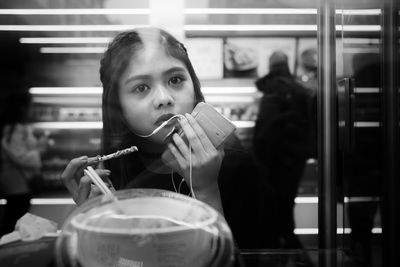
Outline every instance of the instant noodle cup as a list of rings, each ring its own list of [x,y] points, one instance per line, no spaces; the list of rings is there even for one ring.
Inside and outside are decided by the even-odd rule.
[[[131,189],[116,192],[117,201],[111,200],[102,195],[78,208],[67,220],[57,241],[57,261],[59,266],[132,266],[148,267],[171,266],[228,266],[232,263],[233,255],[233,247],[232,236],[226,222],[220,214],[205,203],[183,195],[163,190],[147,189]]]

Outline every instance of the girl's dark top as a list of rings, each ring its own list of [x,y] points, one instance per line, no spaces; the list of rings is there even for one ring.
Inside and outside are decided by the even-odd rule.
[[[232,231],[235,240],[240,249],[272,247],[274,241],[270,225],[267,225],[274,219],[268,216],[273,214],[272,207],[266,207],[266,198],[271,198],[272,189],[261,180],[251,155],[242,150],[230,149],[225,149],[225,156],[222,163],[218,179],[218,181],[225,218]],[[172,181],[171,174],[160,174],[152,172],[146,169],[138,156],[134,153],[124,158],[126,161],[135,162],[135,164],[125,164],[125,166],[130,166],[130,170],[125,170],[129,173],[136,173],[130,181],[120,184],[119,189],[138,188],[154,188],[175,191]],[[183,178],[176,173],[173,173],[174,182],[177,190]],[[186,183],[183,181],[180,192],[183,194],[188,195],[190,191]]]

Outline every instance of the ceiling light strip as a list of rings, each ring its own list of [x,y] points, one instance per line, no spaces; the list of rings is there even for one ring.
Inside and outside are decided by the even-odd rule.
[[[29,89],[30,94],[35,95],[52,95],[65,94],[69,95],[69,94],[73,95],[86,94],[102,94],[102,87],[33,87]]]
[[[138,27],[146,27],[149,25],[0,25],[0,31],[72,31],[76,32],[83,31],[122,31],[132,29]]]
[[[70,8],[68,9],[0,9],[0,15],[117,15],[121,14],[138,15],[149,15],[152,11],[148,8],[128,8],[102,9],[96,8],[78,9]],[[184,10],[184,14],[190,15],[209,14],[253,14],[278,14],[276,15],[289,14],[299,15],[304,14],[317,14],[317,9],[311,8],[188,8]],[[382,15],[381,9],[337,9],[335,14],[352,15]]]
[[[30,94],[35,95],[52,95],[69,94],[73,95],[86,94],[102,94],[102,87],[33,87],[29,89]],[[221,95],[244,94],[254,94],[259,93],[255,87],[208,87],[206,86],[201,88],[202,92],[205,94],[214,95],[216,94]]]
[[[20,44],[21,43],[28,44],[79,44],[94,43],[103,44],[108,43],[113,39],[110,37],[37,37],[39,38],[31,37],[24,37],[19,39]]]
[[[90,129],[102,129],[103,123],[100,121],[75,121],[73,122],[37,122],[32,124],[34,128],[39,129],[65,129],[69,130]],[[254,121],[232,121],[232,122],[236,127],[241,128],[250,128],[254,127],[255,123]]]
[[[106,47],[41,47],[40,49],[40,53],[49,54],[49,53],[64,54],[71,54],[69,53],[78,54],[91,54],[93,53],[98,54],[102,54],[106,51]]]
[[[113,15],[124,14],[145,15],[149,15],[151,11],[149,8],[125,9],[110,9],[94,8],[80,9],[70,8],[68,9],[0,9],[0,15]]]
[[[217,25],[200,24],[196,25],[184,25],[184,31],[263,31],[317,31],[317,25],[308,24],[298,25],[273,24],[265,25],[237,25],[233,24]],[[0,31],[72,31],[76,32],[83,31],[120,31],[129,30],[138,27],[147,27],[150,25],[0,25]],[[360,32],[381,31],[381,26],[379,25],[336,25],[336,31],[353,31]]]
[[[307,25],[290,25],[280,24],[258,25],[237,25],[233,24],[217,25],[200,24],[196,25],[184,25],[184,30],[187,31],[317,31],[317,25],[305,24]]]

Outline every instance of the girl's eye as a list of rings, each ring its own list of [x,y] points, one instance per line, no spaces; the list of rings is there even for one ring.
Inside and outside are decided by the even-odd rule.
[[[178,76],[175,76],[170,79],[170,83],[173,85],[177,85],[183,82],[184,79]]]
[[[134,92],[139,93],[145,92],[146,90],[150,89],[150,87],[144,84],[140,84],[142,85],[139,85],[134,88]]]

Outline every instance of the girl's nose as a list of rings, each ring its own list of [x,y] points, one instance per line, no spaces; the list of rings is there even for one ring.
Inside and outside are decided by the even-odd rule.
[[[159,108],[172,105],[173,103],[173,98],[171,94],[168,89],[161,85],[156,87],[154,93],[154,106],[157,108]]]

